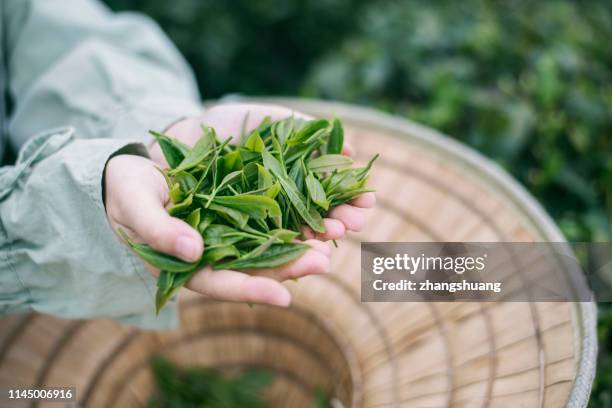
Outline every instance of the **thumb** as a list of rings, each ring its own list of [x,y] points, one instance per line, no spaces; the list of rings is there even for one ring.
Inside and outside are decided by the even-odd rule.
[[[140,238],[154,249],[177,257],[189,262],[194,262],[201,257],[203,250],[203,240],[198,232],[185,222],[168,214],[156,194],[141,194],[125,209],[123,223],[137,234]]]

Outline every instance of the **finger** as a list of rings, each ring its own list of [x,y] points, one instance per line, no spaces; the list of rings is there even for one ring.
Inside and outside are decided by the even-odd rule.
[[[354,150],[351,145],[351,144],[345,141],[343,145],[342,152],[343,155],[349,156],[353,156],[354,154]]]
[[[316,234],[309,226],[305,225],[302,225],[300,229],[303,236],[307,239],[314,239],[316,238]]]
[[[315,239],[324,241],[340,239],[343,238],[346,232],[346,228],[344,224],[339,220],[331,218],[326,218],[323,220],[325,227],[326,231],[323,233],[313,231],[310,227],[306,226],[302,226],[301,231],[306,239]]]
[[[325,218],[323,221],[326,228],[326,232],[322,233],[317,233],[315,238],[322,240],[334,240],[343,238],[346,232],[346,228],[343,222],[336,219],[330,218]]]
[[[201,235],[185,222],[168,214],[157,197],[147,194],[142,190],[136,199],[128,199],[121,216],[123,224],[130,228],[145,242],[158,251],[173,255],[189,262],[199,260],[203,250],[203,241]]]
[[[344,204],[346,205],[341,205],[332,209],[328,215],[332,218],[341,221],[348,230],[357,232],[362,230],[366,222],[366,218],[363,212],[364,210],[360,208]]]
[[[339,220],[331,218],[326,218],[323,220],[326,230],[324,233],[316,233],[315,236],[316,239],[324,241],[340,239],[344,237],[346,232],[346,228],[344,224]]]
[[[361,208],[371,208],[375,206],[376,202],[376,196],[374,192],[368,192],[360,195],[354,199],[350,202],[350,205]]]
[[[291,296],[288,290],[280,283],[270,278],[259,276],[250,276],[244,273],[231,270],[217,270],[213,271],[209,266],[193,276],[188,282],[187,287],[192,290],[219,300],[240,302],[259,303],[281,306],[288,306],[291,300]]]
[[[310,239],[303,242],[304,243],[310,246],[314,249],[322,253],[327,256],[331,256],[332,250],[329,244],[317,239]]]
[[[268,277],[282,281],[288,279],[295,279],[309,275],[321,274],[329,272],[330,266],[330,260],[328,255],[316,249],[309,249],[299,258],[294,261],[280,267],[271,269],[260,269],[248,271],[250,273]]]

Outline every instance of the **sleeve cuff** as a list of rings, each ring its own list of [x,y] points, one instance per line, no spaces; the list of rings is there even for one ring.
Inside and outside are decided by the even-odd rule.
[[[105,171],[109,160],[116,156],[125,154],[130,155],[135,155],[144,157],[149,158],[148,151],[144,144],[140,143],[128,143],[126,144],[109,155],[105,162],[104,166],[102,170],[101,179],[101,195],[104,206],[106,206],[105,175],[106,175]]]
[[[101,178],[106,162],[110,156],[134,144],[135,140],[103,139],[72,139],[60,134],[34,140],[38,148],[25,146],[23,150],[33,155],[22,154],[12,174],[3,174],[3,187],[11,185],[0,207],[0,216],[6,232],[6,241],[1,249],[4,260],[9,260],[19,279],[19,294],[29,297],[14,305],[26,305],[33,310],[66,318],[107,318],[148,329],[162,329],[175,327],[178,321],[175,303],[170,304],[159,316],[155,316],[154,308],[155,280],[147,271],[142,261],[116,238],[107,219],[103,203]]]

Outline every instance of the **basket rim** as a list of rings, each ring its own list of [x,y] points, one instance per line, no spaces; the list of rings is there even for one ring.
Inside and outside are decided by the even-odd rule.
[[[566,239],[542,205],[517,181],[505,170],[490,159],[468,146],[457,141],[443,133],[405,118],[367,107],[340,102],[306,98],[265,96],[256,97],[237,95],[229,95],[215,102],[222,103],[238,101],[280,104],[291,108],[325,116],[332,112],[355,123],[396,131],[406,137],[432,148],[438,152],[451,157],[476,171],[480,175],[485,177],[513,202],[516,207],[528,218],[543,238],[550,242],[568,243]],[[592,302],[573,302],[573,311],[578,318],[573,321],[578,330],[577,345],[580,350],[576,373],[567,402],[567,407],[587,407],[595,374],[597,351],[597,337],[596,333],[597,315],[596,303]]]

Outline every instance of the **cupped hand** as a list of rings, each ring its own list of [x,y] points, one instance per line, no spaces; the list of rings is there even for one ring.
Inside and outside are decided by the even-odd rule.
[[[283,106],[264,104],[230,103],[215,106],[204,111],[200,116],[183,120],[172,126],[166,133],[171,136],[190,146],[196,143],[202,134],[201,126],[205,125],[214,128],[221,139],[232,137],[235,144],[243,132],[249,133],[253,129],[257,127],[265,117],[269,117],[273,121],[280,120],[292,116],[305,119],[313,119],[307,115],[293,111]],[[362,230],[366,223],[366,216],[365,209],[372,208],[376,202],[375,193],[364,193],[349,204],[340,205],[331,210],[324,222],[326,229],[326,233],[316,233],[310,228],[305,226],[302,231],[306,238],[323,241],[340,239],[344,237],[347,230],[357,232]],[[162,167],[168,166],[159,147],[156,142],[150,150],[151,157]],[[345,143],[343,154],[350,156],[353,152],[351,146]]]
[[[169,193],[167,185],[163,177],[155,168],[156,163],[143,157],[128,155],[119,155],[108,161],[105,172],[105,202],[108,219],[114,230],[121,228],[135,241],[146,243],[156,250],[170,254],[189,262],[198,260],[204,251],[204,243],[200,234],[185,222],[168,214],[165,207],[169,202]],[[325,244],[317,240],[305,240],[311,247],[302,257],[280,268],[254,271],[256,275],[230,270],[214,270],[209,267],[197,273],[191,278],[186,287],[207,296],[220,300],[268,304],[286,306],[290,303],[290,293],[280,282],[313,274],[326,273],[329,269],[331,249]],[[147,265],[152,274],[157,276],[159,271]]]

